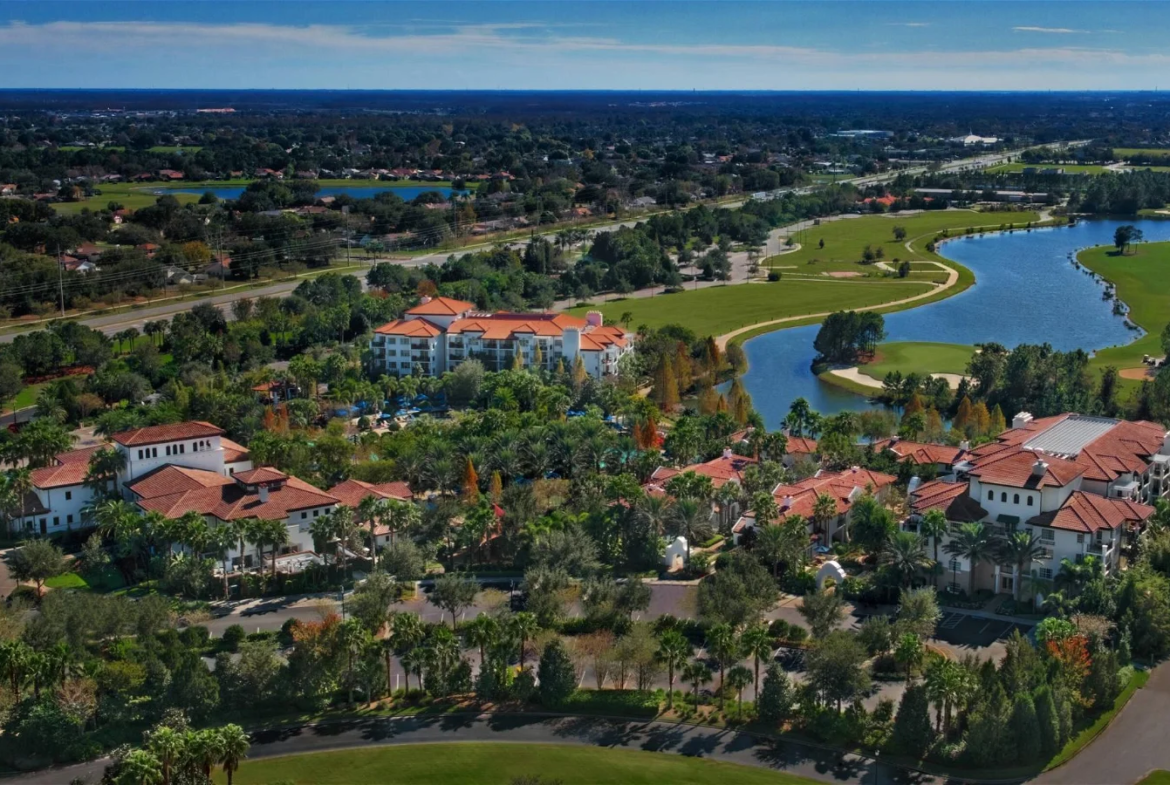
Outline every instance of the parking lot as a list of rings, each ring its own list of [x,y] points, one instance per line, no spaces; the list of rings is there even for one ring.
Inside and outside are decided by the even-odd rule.
[[[989,656],[999,659],[1003,653],[1003,644],[1016,629],[1023,635],[1027,635],[1035,624],[1026,621],[1011,622],[995,619],[980,618],[956,611],[945,611],[938,624],[935,639],[960,653],[974,652],[982,658]]]

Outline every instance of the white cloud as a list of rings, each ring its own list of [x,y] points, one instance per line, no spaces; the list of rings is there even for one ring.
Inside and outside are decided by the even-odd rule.
[[[1047,34],[1085,34],[1090,31],[1070,28],[1044,27],[1038,26],[1016,26],[1011,29],[1017,32],[1027,32]]]

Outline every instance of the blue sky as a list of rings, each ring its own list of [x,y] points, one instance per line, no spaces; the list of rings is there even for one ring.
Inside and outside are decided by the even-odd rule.
[[[732,2],[613,1],[609,2],[343,2],[307,1],[65,2],[0,0],[0,86],[34,88],[546,89],[801,90],[1013,90],[1150,89],[1170,86],[1170,54],[1164,45],[1170,30],[1170,4],[1137,2]]]

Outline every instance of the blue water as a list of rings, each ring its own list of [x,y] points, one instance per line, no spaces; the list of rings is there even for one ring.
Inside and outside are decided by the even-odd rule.
[[[1102,285],[1070,262],[1069,256],[1086,247],[1111,244],[1116,226],[1129,223],[1141,228],[1147,241],[1170,240],[1170,223],[1156,220],[1126,221],[1082,221],[1077,226],[985,235],[952,240],[941,246],[940,253],[974,271],[976,284],[960,294],[938,302],[884,316],[888,341],[930,341],[966,344],[995,341],[1010,348],[1022,343],[1049,343],[1059,351],[1080,348],[1090,351],[1128,343],[1140,336],[1112,312],[1112,302],[1102,299]],[[876,408],[869,400],[818,380],[809,369],[815,353],[811,345],[820,326],[815,325],[766,333],[747,342],[744,347],[751,367],[742,380],[769,429],[778,426],[796,397],[804,397],[821,413]]]
[[[390,184],[380,185],[330,186],[320,188],[316,193],[317,198],[329,196],[349,195],[357,199],[368,199],[379,193],[390,191],[397,195],[405,201],[410,201],[424,193],[437,192],[448,198],[454,192],[451,187],[429,186],[397,186]],[[202,194],[209,191],[221,199],[236,200],[244,193],[245,187],[219,187],[180,189],[158,189],[157,194],[173,193]],[[468,191],[460,191],[462,195]]]

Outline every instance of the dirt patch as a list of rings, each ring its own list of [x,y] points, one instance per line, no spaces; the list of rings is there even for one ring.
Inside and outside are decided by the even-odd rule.
[[[1132,380],[1145,380],[1154,378],[1157,372],[1156,369],[1145,366],[1135,368],[1129,368],[1120,370],[1118,375],[1122,378]]]
[[[837,271],[833,272],[824,272],[822,275],[835,278],[846,278],[863,277],[863,273],[848,271]]]
[[[944,373],[932,373],[931,376],[937,379],[944,379],[948,384],[951,390],[956,390],[959,386],[960,382],[966,377],[960,374]]]

